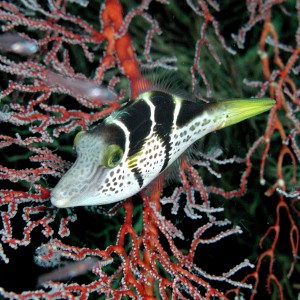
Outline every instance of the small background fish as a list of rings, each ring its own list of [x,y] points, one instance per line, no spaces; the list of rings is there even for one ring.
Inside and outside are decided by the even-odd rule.
[[[23,37],[18,34],[12,33],[7,33],[0,34],[0,51],[11,52],[21,55],[28,56],[33,54],[37,52],[38,48],[38,45],[34,42],[27,39]]]

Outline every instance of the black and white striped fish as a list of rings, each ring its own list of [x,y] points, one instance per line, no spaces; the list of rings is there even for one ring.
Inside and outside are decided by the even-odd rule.
[[[268,110],[274,105],[274,101],[266,98],[256,99],[239,99],[200,104],[162,91],[151,91],[141,93],[134,101],[130,101],[121,107],[109,116],[99,125],[92,130],[78,133],[74,141],[78,157],[75,163],[63,177],[52,191],[51,196],[51,203],[58,207],[69,207],[91,205],[99,205],[111,203],[125,199],[139,192],[163,172],[192,144],[208,133],[236,123]]]

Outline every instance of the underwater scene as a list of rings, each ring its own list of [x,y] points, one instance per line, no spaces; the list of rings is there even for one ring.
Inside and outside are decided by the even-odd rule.
[[[300,2],[295,0],[184,0],[46,0],[7,0],[0,3],[0,299],[177,299],[300,299],[299,229],[300,223]]]

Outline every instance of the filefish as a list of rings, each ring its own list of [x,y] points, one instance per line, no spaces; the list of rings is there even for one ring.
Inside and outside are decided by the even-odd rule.
[[[135,100],[129,101],[120,107],[98,125],[90,130],[78,132],[74,140],[74,144],[77,154],[77,159],[73,165],[62,177],[51,193],[51,201],[54,206],[61,208],[80,206],[109,204],[125,199],[138,193],[162,173],[194,143],[206,134],[234,124],[271,109],[276,101],[267,98],[251,99],[232,99],[207,103],[198,103],[162,90],[143,91]]]

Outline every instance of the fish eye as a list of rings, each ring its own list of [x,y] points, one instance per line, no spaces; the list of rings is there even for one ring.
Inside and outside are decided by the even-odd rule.
[[[107,168],[113,168],[117,166],[120,162],[122,158],[124,153],[120,146],[119,146],[115,144],[111,144],[113,145],[109,145],[105,151],[104,158],[104,166]]]
[[[73,146],[77,146],[76,145],[79,139],[85,132],[86,131],[81,131],[77,133],[75,137],[73,142]]]

